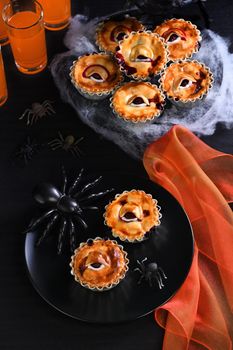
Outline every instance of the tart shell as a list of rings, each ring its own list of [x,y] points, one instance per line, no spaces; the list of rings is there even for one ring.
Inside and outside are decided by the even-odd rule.
[[[81,276],[79,269],[76,265],[76,260],[79,254],[80,254],[86,249],[88,249],[88,241],[84,243],[81,243],[77,249],[75,250],[73,255],[71,258],[70,266],[71,268],[71,273],[74,277],[75,281],[82,285],[84,287],[93,291],[97,291],[100,292],[109,290],[118,285],[120,281],[124,278],[129,268],[128,267],[129,261],[127,257],[127,253],[128,252],[124,251],[123,246],[118,244],[117,241],[113,240],[107,240],[107,241],[102,238],[98,237],[96,237],[96,238],[92,240],[93,244],[93,245],[98,244],[104,242],[109,242],[106,244],[110,244],[110,246],[117,248],[118,254],[121,254],[120,259],[124,261],[124,263],[122,267],[111,282],[102,283],[98,285],[96,285],[87,281],[83,278]]]
[[[201,34],[196,25],[195,26],[192,22],[181,19],[171,18],[173,19],[166,20],[161,24],[157,26],[153,31],[161,36],[166,40],[164,37],[172,33],[172,29],[179,34],[180,38],[181,38],[179,42],[174,41],[174,43],[167,43],[169,54],[169,60],[174,61],[189,58],[191,58],[194,53],[198,52],[200,47],[200,43],[202,39]],[[182,38],[182,33],[188,39]]]
[[[109,96],[121,83],[123,79],[123,76],[116,61],[115,61],[113,57],[104,53],[94,53],[81,56],[76,60],[73,63],[70,69],[70,75],[71,81],[80,94],[89,99],[98,100],[103,99]],[[87,69],[89,64],[89,67],[94,66],[98,66],[98,60],[96,65],[95,63],[95,59],[100,59],[104,70],[106,66],[105,60],[109,65],[112,71],[108,74],[113,74],[113,78],[109,81],[104,82],[101,86],[90,81],[90,83],[88,86],[89,79],[85,79],[83,76],[83,72]],[[89,63],[93,62],[92,64]]]
[[[165,104],[165,96],[162,92],[157,86],[152,84],[148,82],[139,82],[131,81],[120,86],[114,93],[110,100],[111,102],[110,106],[116,116],[128,122],[132,122],[134,123],[151,121],[160,116],[163,111]],[[146,102],[150,103],[147,107],[132,107],[127,104],[127,100],[133,99],[133,94],[135,94],[135,98],[141,94]],[[152,100],[152,103],[149,101]]]
[[[160,212],[161,209],[156,199],[153,199],[151,195],[144,192],[144,191],[132,189],[134,190],[124,192],[116,195],[114,200],[109,203],[105,208],[104,218],[105,220],[105,225],[111,228],[113,236],[121,240],[126,242],[133,243],[141,242],[148,238],[147,234],[155,232],[154,228],[158,227],[161,223],[162,214]],[[132,221],[130,224],[126,224],[118,219],[121,212],[128,209],[130,205],[135,208],[133,210],[140,214],[140,210],[141,212],[147,211],[148,213],[147,217],[142,219],[141,222],[137,222],[136,225]],[[138,209],[133,203],[126,204],[126,206],[121,204],[121,201],[127,197],[134,195],[141,197],[141,201],[144,202],[145,200],[145,205],[141,205]],[[140,197],[139,200],[140,203]]]

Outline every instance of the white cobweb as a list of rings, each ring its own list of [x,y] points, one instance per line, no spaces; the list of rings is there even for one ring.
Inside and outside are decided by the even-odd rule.
[[[95,44],[95,32],[96,24],[101,20],[98,18],[89,21],[85,16],[77,15],[73,19],[69,30],[65,39],[65,43],[70,51],[57,55],[53,60],[51,64],[51,71],[54,78],[55,82],[59,89],[63,100],[73,106],[82,121],[104,137],[114,142],[127,153],[135,158],[141,158],[147,145],[161,136],[171,128],[174,124],[180,124],[188,128],[195,133],[199,135],[212,135],[215,131],[217,123],[222,122],[226,128],[231,128],[233,124],[233,54],[230,54],[228,48],[228,42],[212,31],[206,29],[202,33],[202,44],[199,52],[192,57],[202,62],[210,68],[214,76],[214,83],[213,87],[206,98],[200,105],[191,109],[185,108],[178,108],[174,105],[168,106],[160,117],[153,122],[141,123],[134,124],[117,118],[112,112],[109,106],[109,99],[98,101],[87,100],[79,94],[70,81],[69,72],[70,67],[73,61],[80,55],[98,50]]]

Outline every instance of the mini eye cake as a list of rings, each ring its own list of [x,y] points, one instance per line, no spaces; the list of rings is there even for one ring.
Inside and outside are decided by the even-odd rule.
[[[127,36],[125,36],[123,40],[119,42],[119,49],[116,54],[116,57],[121,67],[125,74],[134,78],[135,79],[140,79],[145,80],[154,75],[158,73],[163,69],[167,62],[167,51],[166,46],[163,39],[158,34],[145,31],[142,32],[132,32]]]
[[[108,20],[104,22],[100,23],[97,29],[96,37],[97,45],[99,46],[100,50],[115,53],[119,41],[123,39],[125,35],[131,34],[129,32],[135,31],[144,30],[144,26],[135,18],[131,17],[126,17],[121,20]]]
[[[81,243],[79,247],[75,250],[74,254],[71,258],[71,274],[74,275],[75,280],[81,284],[84,287],[97,291],[102,291],[110,289],[117,285],[125,276],[125,275],[128,270],[128,265],[129,261],[127,257],[127,253],[123,250],[123,247],[113,240],[106,240],[98,237],[93,240],[89,239],[86,243]]]
[[[106,207],[106,211],[104,215],[106,225],[112,229],[113,236],[118,237],[123,241],[134,242],[139,242],[145,239],[145,234],[149,232],[153,228],[159,225],[161,216],[160,212],[160,208],[157,204],[157,202],[150,194],[146,194],[144,191],[138,190],[133,190],[131,191],[126,191],[116,196],[114,200],[108,205]]]
[[[181,19],[176,19],[174,18],[170,20],[167,20],[160,25],[155,28],[154,32],[158,34],[163,37],[168,47],[169,53],[169,59],[173,61],[186,58],[191,57],[193,53],[198,51],[200,45],[201,37],[200,32],[195,25],[188,21]]]
[[[109,55],[102,53],[93,53],[93,54],[81,56],[78,60],[74,61],[71,70],[70,74],[71,80],[74,85],[81,94],[86,97],[92,99],[99,99],[107,97],[115,88],[119,85],[123,78],[118,65],[116,61]]]
[[[151,120],[160,115],[164,107],[165,102],[165,98],[163,94],[158,87],[147,82],[130,82],[125,84],[115,91],[111,101],[111,105],[116,115],[128,121],[137,122],[146,122],[147,120]]]
[[[201,98],[207,94],[213,83],[213,76],[208,67],[201,63],[196,61],[190,61],[186,60],[171,64],[165,71],[160,80],[160,84],[161,88],[168,98],[176,102],[180,101],[184,103],[193,102]]]

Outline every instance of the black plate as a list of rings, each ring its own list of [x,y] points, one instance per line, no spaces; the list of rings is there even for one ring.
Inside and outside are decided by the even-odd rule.
[[[77,244],[91,237],[112,237],[110,229],[103,224],[103,217],[104,207],[115,195],[125,190],[140,189],[150,194],[157,199],[160,206],[162,215],[161,224],[147,240],[141,243],[123,243],[119,241],[127,252],[130,260],[130,268],[124,280],[111,290],[103,292],[94,292],[84,288],[74,281],[73,277],[70,273],[70,255],[66,254],[60,256],[56,256],[56,237],[53,233],[36,249],[35,242],[38,237],[38,232],[29,232],[26,237],[25,246],[26,265],[33,285],[40,295],[51,305],[68,316],[85,321],[99,323],[112,323],[133,320],[149,313],[172,297],[185,280],[191,265],[193,254],[193,236],[190,223],[184,211],[177,201],[163,188],[144,178],[138,178],[133,175],[112,174],[105,175],[102,183],[96,190],[114,187],[115,191],[99,203],[100,210],[97,214],[92,212],[86,219],[91,223],[87,232],[78,231]],[[148,257],[148,261],[156,261],[163,269],[168,277],[162,291],[156,285],[151,288],[147,283],[137,284],[139,273],[132,270],[136,267],[136,260]]]

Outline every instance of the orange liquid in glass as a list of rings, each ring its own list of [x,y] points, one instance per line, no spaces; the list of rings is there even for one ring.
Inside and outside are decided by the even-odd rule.
[[[44,13],[44,17],[45,27],[51,30],[59,30],[66,27],[69,23],[69,19],[71,16],[71,4],[70,0],[39,0],[38,2],[40,3],[43,9]]]
[[[1,13],[2,15],[2,10],[5,5],[8,1],[6,0],[0,0],[0,41],[1,45],[8,43],[7,34],[7,33],[3,19]]]
[[[9,27],[9,31],[8,33],[15,61],[18,69],[26,73],[30,74],[30,69],[33,75],[33,68],[38,72],[46,66],[47,62],[47,54],[46,49],[45,34],[43,24],[38,18],[38,14],[28,11],[24,11],[15,13],[8,21],[9,26],[17,27],[15,28]],[[36,69],[37,66],[42,68],[41,68]]]
[[[6,102],[7,98],[7,88],[5,76],[3,61],[2,56],[0,51],[0,106],[4,104]]]

